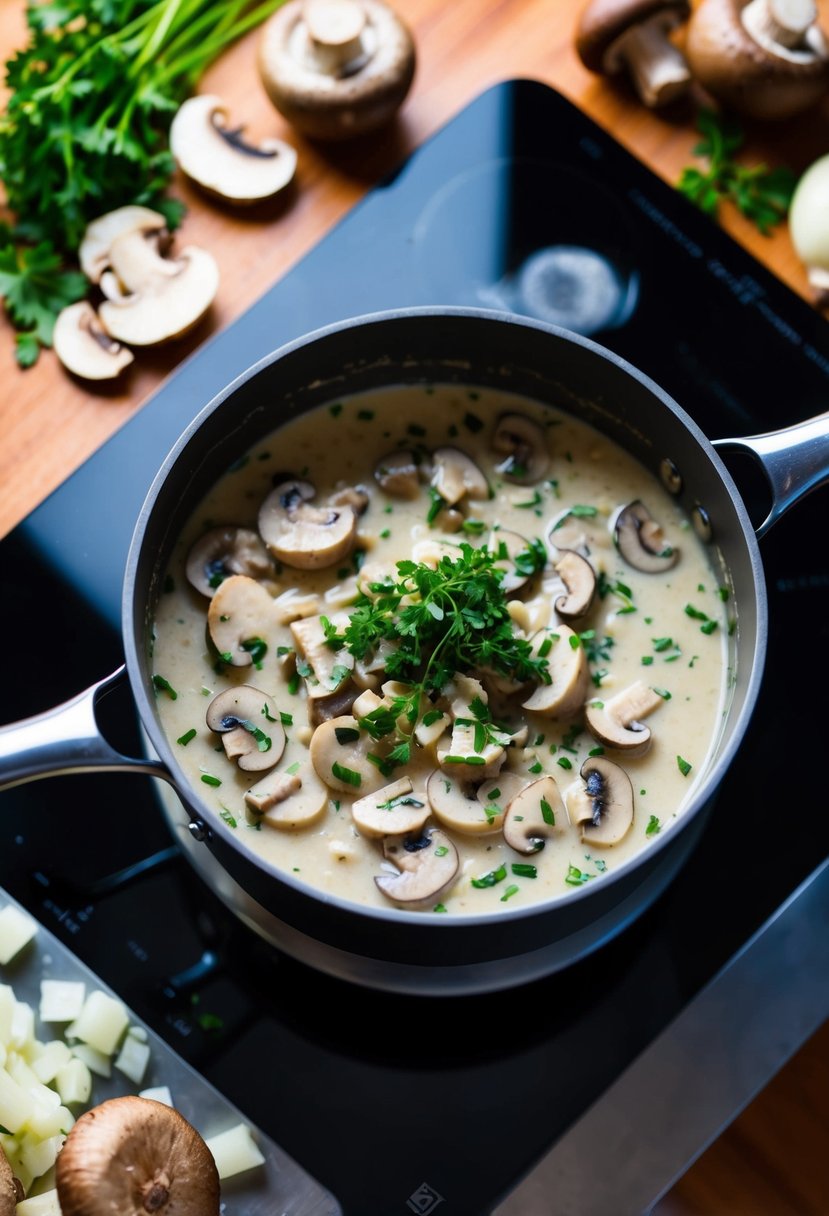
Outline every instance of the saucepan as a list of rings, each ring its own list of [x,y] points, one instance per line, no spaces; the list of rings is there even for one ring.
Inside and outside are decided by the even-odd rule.
[[[57,773],[125,769],[159,778],[168,819],[195,867],[240,918],[281,949],[314,967],[364,986],[437,995],[482,992],[522,983],[566,967],[621,931],[662,892],[678,871],[703,829],[712,799],[743,738],[760,689],[767,638],[767,603],[758,540],[785,510],[829,478],[829,414],[771,434],[710,442],[690,416],[654,382],[613,353],[568,331],[498,312],[442,307],[408,309],[347,320],[294,341],[256,364],[217,395],[185,431],[161,467],[137,521],[128,557],[123,593],[124,668],[57,709],[0,730],[0,788]],[[230,827],[217,818],[185,776],[159,722],[150,661],[152,623],[167,558],[186,520],[200,499],[236,459],[282,422],[335,397],[389,385],[438,382],[493,386],[563,409],[597,428],[628,451],[670,488],[710,550],[712,563],[732,591],[736,628],[729,639],[729,665],[736,674],[713,756],[691,803],[671,828],[601,881],[525,909],[506,907],[499,917],[441,917],[394,909],[371,908],[321,893],[244,849]],[[146,757],[126,757],[111,748],[102,732],[107,688],[127,678],[147,740]],[[756,530],[719,451],[747,452],[763,468],[771,493],[772,509]]]

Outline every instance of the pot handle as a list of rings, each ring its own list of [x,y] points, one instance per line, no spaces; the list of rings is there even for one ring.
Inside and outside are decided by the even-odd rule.
[[[742,438],[727,438],[713,441],[713,445],[720,453],[740,451],[751,455],[762,467],[772,492],[772,504],[766,519],[755,529],[758,539],[762,538],[781,515],[811,491],[829,482],[829,412],[784,429]]]
[[[97,722],[98,701],[124,678],[125,666],[121,668],[63,704],[37,715],[0,728],[0,790],[51,775],[63,775],[94,770],[116,772],[127,771],[147,774],[172,782],[171,775],[161,762],[125,756],[112,747],[102,735]]]

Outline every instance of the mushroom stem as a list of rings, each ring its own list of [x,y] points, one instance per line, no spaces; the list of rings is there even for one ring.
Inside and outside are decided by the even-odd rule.
[[[363,33],[366,23],[366,14],[362,5],[352,0],[306,0],[303,10],[304,21],[313,47],[313,55],[324,71],[334,74],[341,73],[344,68],[364,56]]]
[[[803,47],[805,34],[817,21],[817,10],[814,0],[752,0],[742,11],[741,19],[745,29],[758,43],[772,51],[780,47],[791,50]]]
[[[807,272],[808,282],[815,292],[816,298],[816,302],[823,306],[829,301],[829,270],[825,267],[816,265],[807,267]]]
[[[686,91],[691,79],[687,64],[682,54],[666,35],[664,21],[659,17],[632,27],[624,36],[619,45],[618,50],[628,67],[635,87],[643,102],[649,107],[658,107],[668,104]]]

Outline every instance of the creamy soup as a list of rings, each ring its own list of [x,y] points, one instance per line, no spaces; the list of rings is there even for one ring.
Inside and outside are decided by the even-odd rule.
[[[451,915],[496,914],[594,884],[671,829],[706,768],[723,712],[729,599],[676,501],[623,449],[568,415],[499,391],[441,385],[397,387],[343,398],[283,425],[224,476],[194,513],[171,559],[156,615],[153,666],[160,718],[186,776],[244,848],[316,889],[365,905]]]

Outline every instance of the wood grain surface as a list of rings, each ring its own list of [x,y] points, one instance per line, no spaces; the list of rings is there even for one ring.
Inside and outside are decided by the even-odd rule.
[[[374,183],[485,88],[501,80],[519,76],[539,79],[560,90],[668,181],[675,182],[694,145],[693,105],[658,116],[645,110],[625,87],[612,85],[585,72],[572,49],[572,35],[581,0],[398,0],[398,10],[412,26],[419,52],[415,83],[397,122],[382,135],[327,149],[299,138],[271,107],[258,80],[255,63],[258,36],[255,32],[229,51],[202,80],[201,89],[223,95],[235,120],[244,122],[254,136],[275,135],[292,141],[299,153],[296,186],[285,200],[239,212],[209,202],[183,181],[174,182],[174,193],[185,200],[189,211],[176,242],[203,245],[217,257],[221,272],[221,291],[209,317],[185,340],[141,354],[117,388],[94,389],[67,375],[49,351],[31,371],[20,371],[14,360],[12,332],[4,317],[0,329],[0,537],[13,527],[116,429],[123,425],[181,360],[253,302],[325,234]],[[819,1036],[696,1166],[658,1210],[666,1216],[817,1216],[829,1213],[829,1175],[822,1131],[829,1117],[829,1033]],[[781,124],[749,127],[745,160],[788,165],[799,171],[829,149],[829,102],[804,117]],[[722,225],[796,291],[808,296],[804,275],[784,226],[765,238],[731,209],[723,210]],[[0,54],[4,60],[24,41],[23,0],[2,0],[0,7]],[[823,20],[829,26],[827,0],[823,0]]]

